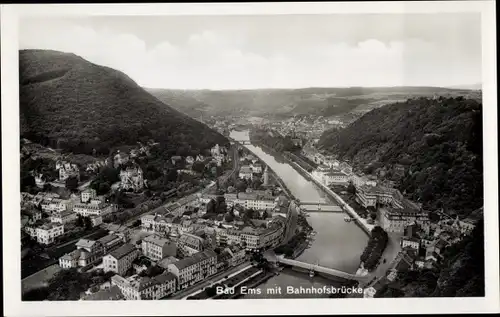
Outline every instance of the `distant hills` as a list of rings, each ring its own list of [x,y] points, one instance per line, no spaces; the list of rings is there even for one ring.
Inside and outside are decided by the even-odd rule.
[[[404,167],[404,174],[400,178],[398,184],[400,190],[416,201],[422,202],[425,208],[432,210],[442,209],[450,215],[467,216],[474,210],[483,206],[482,128],[482,104],[475,100],[462,97],[452,98],[441,97],[436,99],[420,98],[385,106],[367,113],[344,129],[325,131],[318,142],[318,146],[342,159],[352,161],[356,168],[390,179],[395,179],[395,166]]]
[[[351,87],[347,88],[312,88],[288,89],[228,90],[224,91],[198,90],[146,89],[152,94],[162,101],[166,102],[176,109],[194,117],[205,115],[287,116],[302,115],[320,115],[328,117],[341,117],[346,115],[356,118],[369,111],[387,104],[405,100],[415,97],[430,97],[438,95],[449,97],[466,95],[475,98],[480,98],[480,93],[466,89],[459,89],[432,87]]]
[[[114,69],[93,64],[74,54],[48,50],[20,50],[19,55],[21,136],[44,145],[77,153],[90,154],[95,147],[98,153],[107,153],[111,148],[123,145],[134,145],[138,142],[153,139],[174,154],[180,147],[187,148],[196,153],[217,143],[225,144],[229,141],[222,135],[162,102],[147,92],[126,75]]]

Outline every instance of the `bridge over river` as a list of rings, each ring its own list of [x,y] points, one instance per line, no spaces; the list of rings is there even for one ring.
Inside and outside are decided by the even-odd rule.
[[[358,282],[365,283],[369,281],[373,277],[369,274],[365,275],[360,275],[348,273],[343,271],[327,267],[321,266],[318,264],[320,263],[312,264],[296,260],[286,258],[282,255],[277,256],[273,251],[265,252],[266,259],[271,262],[287,265],[305,270],[314,272],[326,276],[358,281]]]
[[[301,209],[307,212],[343,212],[343,209],[339,206],[335,204],[328,203],[314,202],[305,202],[299,201],[299,205]]]

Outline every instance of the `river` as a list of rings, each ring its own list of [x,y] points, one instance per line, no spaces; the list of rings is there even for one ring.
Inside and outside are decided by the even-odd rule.
[[[359,258],[368,241],[368,236],[353,222],[344,222],[344,213],[328,213],[314,212],[309,214],[308,221],[317,233],[311,247],[306,250],[296,259],[313,264],[317,262],[320,265],[337,269],[350,273],[355,273],[359,265]],[[245,146],[268,165],[283,181],[295,197],[303,201],[313,201],[333,203],[314,183],[306,179],[287,163],[278,161],[273,155],[265,152],[262,148],[252,145]],[[279,275],[272,278],[260,286],[262,295],[246,295],[242,298],[311,297],[329,297],[326,295],[322,296],[318,295],[268,295],[266,290],[280,286],[283,292],[287,286],[321,287],[325,285],[334,285],[332,281],[319,277],[310,278],[307,274],[295,272],[291,270],[285,270]],[[231,131],[230,136],[236,140],[249,140],[248,131]]]

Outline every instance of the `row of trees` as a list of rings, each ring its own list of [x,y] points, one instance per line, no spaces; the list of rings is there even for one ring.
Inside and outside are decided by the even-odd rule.
[[[388,234],[379,226],[377,226],[372,229],[370,238],[368,244],[360,257],[360,259],[364,266],[364,268],[371,271],[377,266],[382,255],[387,245],[388,241]]]

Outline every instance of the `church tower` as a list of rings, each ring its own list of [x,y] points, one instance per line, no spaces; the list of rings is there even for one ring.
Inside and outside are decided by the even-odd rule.
[[[269,176],[268,167],[267,165],[263,174],[263,184],[264,186],[268,186],[269,184]]]

